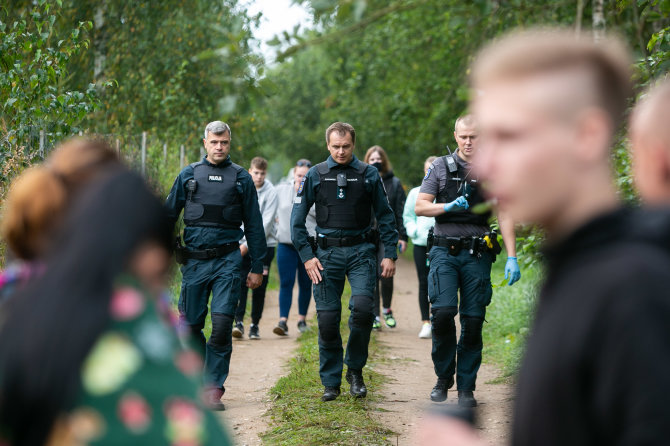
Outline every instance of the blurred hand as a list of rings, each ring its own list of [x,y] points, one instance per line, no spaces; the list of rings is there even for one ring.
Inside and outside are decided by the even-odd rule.
[[[396,268],[394,259],[388,258],[384,258],[381,263],[381,267],[382,269],[381,273],[381,277],[385,278],[389,278],[394,276]]]
[[[262,283],[263,277],[263,275],[258,273],[252,273],[250,272],[247,277],[246,284],[249,289],[255,289],[259,287]]]
[[[400,240],[398,243],[398,248],[400,253],[402,253],[406,250],[408,245],[407,241]]]
[[[240,246],[240,250],[241,254],[243,257],[247,255],[248,251],[248,246],[245,244],[241,244]]]
[[[444,210],[447,212],[458,210],[460,208],[464,209],[468,209],[469,205],[467,200],[464,196],[459,196],[459,197],[451,202],[444,205]]]
[[[505,279],[508,279],[508,285],[511,286],[520,279],[521,275],[520,270],[516,257],[508,257],[505,268]]]
[[[421,423],[415,443],[420,446],[483,446],[487,444],[477,436],[476,430],[463,421],[455,418],[435,415],[430,415]]]
[[[324,269],[318,258],[315,257],[305,262],[304,263],[305,269],[313,284],[317,284],[323,279],[320,272]]]

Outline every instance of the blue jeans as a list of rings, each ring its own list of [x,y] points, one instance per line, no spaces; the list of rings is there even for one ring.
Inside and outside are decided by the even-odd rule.
[[[197,349],[203,354],[205,363],[204,370],[204,380],[206,385],[221,387],[227,378],[232,350],[232,340],[230,336],[230,325],[224,326],[214,323],[214,319],[232,322],[239,299],[241,254],[238,249],[226,255],[218,258],[206,260],[189,259],[181,269],[183,277],[178,307],[180,315],[180,323],[191,331]],[[210,292],[211,294],[211,310],[213,322],[212,335],[207,343],[202,332],[207,314]]]
[[[279,300],[279,307],[280,317],[287,319],[292,305],[293,290],[297,272],[299,289],[298,298],[298,308],[300,316],[306,316],[311,298],[311,285],[312,283],[307,274],[303,263],[299,256],[298,251],[290,244],[279,243],[277,249],[277,262],[280,281]]]
[[[449,254],[448,248],[434,245],[430,251],[430,268],[428,276],[428,293],[431,306],[432,338],[432,357],[436,374],[439,378],[452,379],[455,371],[458,391],[475,391],[476,376],[481,363],[482,343],[482,329],[487,305],[491,302],[492,290],[490,277],[493,254],[486,252],[481,254],[481,257],[470,255],[466,249],[462,249],[456,256]],[[457,345],[454,318],[460,312],[461,331],[459,340]]]

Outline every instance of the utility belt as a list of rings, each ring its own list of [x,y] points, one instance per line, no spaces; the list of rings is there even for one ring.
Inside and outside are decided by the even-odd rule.
[[[200,250],[190,250],[183,246],[178,237],[176,244],[175,251],[176,261],[181,264],[185,264],[188,259],[207,260],[221,257],[233,252],[239,248],[239,242],[232,242],[212,248]]]
[[[433,246],[438,246],[448,248],[449,254],[455,256],[459,254],[461,250],[465,249],[471,255],[480,257],[482,253],[487,252],[492,253],[495,258],[502,250],[498,241],[496,231],[487,232],[482,236],[460,237],[434,236],[432,227],[429,231],[427,247],[429,251]]]
[[[349,247],[364,243],[371,243],[377,245],[379,242],[379,234],[377,230],[371,230],[366,233],[355,236],[345,237],[328,237],[321,234],[315,237],[309,237],[311,245],[314,251],[319,247],[326,249],[330,247]]]

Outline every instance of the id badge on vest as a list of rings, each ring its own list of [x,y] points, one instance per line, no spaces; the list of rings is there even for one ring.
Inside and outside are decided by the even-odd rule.
[[[347,181],[346,174],[344,173],[340,173],[338,174],[337,175],[337,197],[335,197],[339,200],[343,200],[346,199],[346,193]]]

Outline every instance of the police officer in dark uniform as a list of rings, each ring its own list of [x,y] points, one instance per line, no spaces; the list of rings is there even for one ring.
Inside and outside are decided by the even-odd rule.
[[[314,296],[317,312],[319,332],[320,378],[324,386],[323,401],[333,400],[339,395],[343,365],[343,350],[339,327],[341,316],[341,297],[346,276],[351,284],[349,335],[344,361],[347,365],[346,379],[350,385],[350,393],[355,397],[366,397],[367,391],[362,374],[368,355],[368,347],[373,320],[374,292],[377,271],[376,244],[379,238],[384,245],[386,256],[381,262],[382,277],[392,277],[395,272],[396,248],[398,240],[394,216],[377,169],[358,160],[353,154],[355,142],[355,129],[349,124],[337,122],[326,129],[326,141],[330,155],[327,160],[311,168],[304,178],[294,202],[291,219],[292,240],[314,285]],[[317,225],[315,238],[311,244],[305,226],[306,215],[314,203]],[[378,237],[370,230],[373,210],[378,223]]]
[[[474,206],[487,207],[480,187],[471,170],[470,163],[475,152],[477,135],[474,121],[470,114],[457,119],[454,133],[458,146],[457,153],[441,157],[434,161],[425,176],[415,206],[416,215],[435,217],[436,222],[430,257],[430,267],[428,281],[428,291],[431,304],[432,340],[432,358],[438,380],[429,397],[434,401],[444,401],[447,397],[447,390],[453,386],[455,372],[459,405],[474,407],[477,403],[473,395],[477,373],[481,363],[482,341],[482,329],[487,305],[491,302],[492,288],[490,277],[491,265],[501,248],[497,243],[497,236],[489,227],[490,210],[477,213],[471,211]],[[500,214],[498,220],[508,256],[504,274],[510,286],[520,279],[520,273],[515,252],[515,236],[513,223]],[[457,345],[456,336],[455,317],[460,312],[461,336]]]
[[[205,362],[204,378],[205,386],[204,396],[205,402],[212,410],[224,410],[221,398],[225,390],[224,383],[228,375],[232,346],[231,330],[235,310],[239,302],[241,256],[238,242],[245,234],[251,261],[251,270],[246,279],[249,288],[257,288],[262,282],[263,258],[267,249],[256,189],[249,173],[242,167],[232,163],[229,156],[231,135],[230,127],[222,121],[213,121],[206,126],[203,142],[207,153],[205,158],[184,168],[175,181],[166,202],[172,220],[175,224],[180,213],[184,209],[184,237],[185,248],[178,250],[182,257],[182,287],[178,305],[181,325],[190,330],[198,349],[202,352]],[[209,294],[212,293],[211,307],[212,333],[207,343],[202,332],[207,314]],[[240,228],[244,222],[244,231]]]

